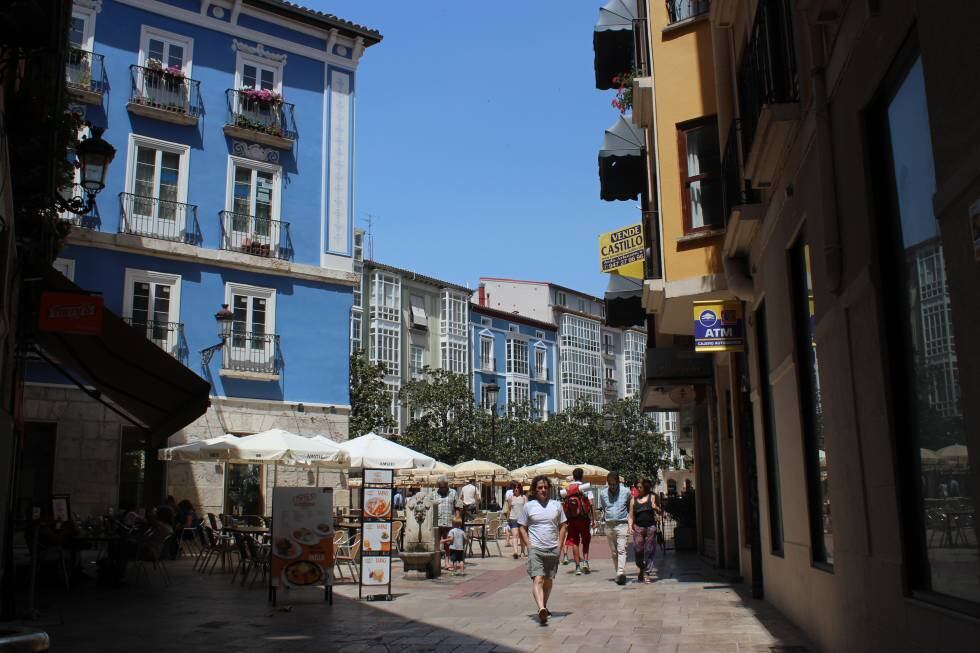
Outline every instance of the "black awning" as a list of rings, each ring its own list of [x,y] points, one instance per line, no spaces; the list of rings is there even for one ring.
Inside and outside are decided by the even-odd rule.
[[[635,69],[634,56],[634,34],[633,29],[634,21],[637,17],[637,7],[636,0],[612,0],[599,9],[599,19],[594,29],[593,43],[595,56],[595,66],[596,88],[603,91],[617,87],[612,84],[613,77],[631,72]]]
[[[672,388],[681,386],[712,384],[714,375],[713,358],[710,354],[696,353],[692,350],[685,350],[674,348],[667,347],[663,348],[648,348],[646,352],[646,385],[660,391],[668,391]]]
[[[600,198],[605,201],[638,199],[646,183],[645,134],[643,128],[637,127],[626,116],[619,116],[614,124],[605,131],[602,148],[599,153],[598,158],[600,185]]]
[[[205,413],[209,405],[210,384],[148,339],[142,331],[133,328],[112,312],[103,310],[101,334],[84,335],[38,331],[35,338],[38,346],[58,363],[79,376],[83,382],[93,387],[148,430],[152,441],[158,444]],[[51,269],[44,279],[44,289],[59,292],[87,294],[57,271]]]
[[[605,307],[606,325],[610,327],[623,328],[635,326],[642,326],[646,324],[646,312],[642,305],[642,292],[643,284],[641,280],[630,278],[611,272],[605,296]]]

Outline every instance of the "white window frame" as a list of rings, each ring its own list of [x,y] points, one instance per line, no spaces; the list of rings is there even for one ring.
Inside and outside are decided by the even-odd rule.
[[[427,348],[421,345],[409,344],[409,367],[412,380],[418,380],[423,378],[423,369],[426,364],[426,360]],[[417,362],[416,359],[416,354],[419,354]]]
[[[361,348],[363,321],[362,311],[358,310],[352,310],[350,322],[350,353],[352,354],[357,350]]]
[[[258,68],[263,68],[272,70],[274,74],[274,92],[282,96],[284,61],[276,61],[237,50],[236,52],[235,77],[235,89],[240,91],[243,87],[243,69],[246,64],[252,65]]]
[[[533,408],[535,412],[534,418],[540,421],[547,421],[549,416],[548,407],[548,393],[536,392],[533,395]]]
[[[124,272],[123,305],[123,316],[132,319],[133,301],[133,287],[135,283],[140,282],[151,284],[163,284],[171,286],[171,292],[168,316],[168,323],[180,323],[181,276],[177,275],[133,268],[126,268]],[[175,330],[172,335],[162,342],[149,337],[149,332],[146,336],[170,354],[174,355],[179,345],[179,333]]]
[[[548,381],[547,346],[539,342],[534,345],[534,376],[537,381]],[[539,353],[544,362],[539,360]]]
[[[488,383],[483,383],[480,387],[481,394],[480,395],[480,408],[489,413],[495,411],[496,407],[496,403],[492,405],[489,399]],[[498,394],[499,392],[499,386],[498,388]]]
[[[276,289],[228,282],[225,286],[225,298],[224,303],[228,305],[230,309],[234,310],[233,301],[233,295],[241,295],[253,298],[266,299],[266,313],[265,334],[276,334]],[[267,349],[266,354],[269,360],[272,361],[272,348],[274,344],[271,339],[266,345]],[[226,359],[232,357],[235,348],[227,346],[224,349],[224,355]]]
[[[488,335],[481,334],[480,339],[480,369],[484,371],[495,371],[494,339],[492,335],[486,334]],[[485,348],[489,344],[489,360],[484,356]]]
[[[194,39],[188,36],[171,32],[146,25],[141,25],[140,42],[137,65],[144,67],[149,48],[149,39],[153,38],[178,45],[184,48],[185,55],[182,69],[186,78],[192,78],[192,70]],[[165,66],[167,62],[163,62]]]
[[[72,10],[72,17],[76,17],[80,18],[84,21],[83,40],[84,41],[81,45],[82,49],[91,52],[94,50],[94,36],[97,13],[94,7],[90,7],[73,5]]]
[[[401,323],[401,298],[402,286],[400,277],[378,270],[374,270],[370,278],[369,293],[369,310],[372,319],[379,319],[397,323]],[[391,285],[394,291],[393,303],[390,305],[384,302],[385,294],[383,290],[386,285]]]
[[[125,181],[126,194],[135,195],[135,191],[137,156],[137,148],[141,146],[179,155],[179,170],[176,202],[187,205],[189,175],[190,145],[171,142],[130,133],[128,141]],[[177,233],[182,233],[186,227],[186,218],[185,211],[176,211]],[[151,199],[159,201],[159,163],[157,163],[156,197]]]
[[[410,296],[410,304],[411,322],[412,326],[426,328],[428,324],[428,318],[426,308],[426,300],[424,295],[412,293]]]
[[[556,303],[560,306],[564,307],[567,306],[567,294],[563,291],[556,291]]]
[[[369,328],[368,337],[369,360],[374,363],[385,363],[385,373],[386,377],[400,377],[401,371],[401,334],[399,326],[372,319]],[[391,346],[387,348],[381,346],[385,341],[390,341]],[[382,356],[389,352],[391,356]]]
[[[74,281],[76,260],[58,257],[52,264],[52,268],[58,271],[66,277],[69,281]]]
[[[531,401],[530,382],[524,378],[506,378],[506,398],[507,410],[509,414],[514,414],[517,407],[523,403],[528,405],[529,409],[533,408]]]
[[[528,341],[520,338],[507,338],[505,347],[506,363],[506,373],[525,377],[530,376],[530,349]],[[523,357],[518,356],[518,352],[523,352]]]
[[[227,168],[225,210],[234,212],[234,194],[235,172],[236,167],[248,168],[254,171],[272,173],[273,177],[273,199],[271,207],[271,219],[275,221],[281,221],[281,207],[282,167],[278,165],[235,156],[229,155]]]

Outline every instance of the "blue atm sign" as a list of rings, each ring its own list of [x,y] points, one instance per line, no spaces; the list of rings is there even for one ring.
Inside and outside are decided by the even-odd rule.
[[[738,352],[744,350],[745,335],[742,305],[741,301],[724,301],[711,300],[693,302],[695,352]]]

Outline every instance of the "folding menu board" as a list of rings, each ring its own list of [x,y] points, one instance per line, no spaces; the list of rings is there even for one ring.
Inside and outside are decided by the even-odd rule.
[[[366,598],[370,600],[392,600],[391,583],[393,499],[393,488],[394,474],[392,470],[384,469],[364,469],[361,503],[361,553],[359,587],[359,598]],[[365,588],[377,588],[386,587],[386,594],[364,594]]]
[[[273,523],[271,548],[269,597],[275,606],[278,588],[290,589],[300,587],[324,587],[324,599],[332,603],[334,554],[333,497],[332,488],[286,487],[276,487],[273,491]]]

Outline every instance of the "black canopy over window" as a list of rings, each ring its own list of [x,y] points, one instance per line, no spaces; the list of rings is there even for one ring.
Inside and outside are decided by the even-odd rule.
[[[594,29],[593,41],[595,56],[596,89],[603,90],[615,88],[612,82],[613,77],[630,72],[635,68],[634,59],[634,38],[633,27],[637,14],[636,0],[612,0],[599,9],[599,19]]]
[[[637,199],[642,192],[646,179],[646,163],[644,154],[645,138],[643,129],[635,126],[626,116],[620,116],[617,120],[605,133],[602,147],[598,156],[600,187],[600,198],[607,201]]]

